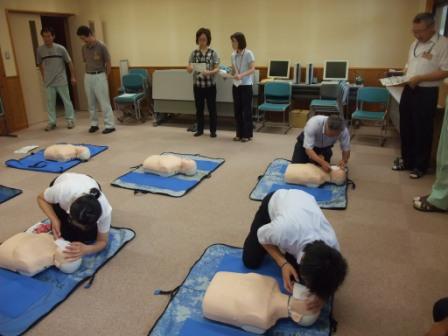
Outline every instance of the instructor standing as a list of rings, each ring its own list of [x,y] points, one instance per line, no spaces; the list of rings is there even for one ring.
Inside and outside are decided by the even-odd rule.
[[[409,51],[408,62],[405,69],[408,80],[404,88],[400,103],[400,118],[401,158],[396,159],[393,166],[393,170],[410,170],[410,178],[417,179],[424,175],[427,171],[431,150],[433,134],[433,120],[437,108],[438,88],[442,80],[448,76],[448,40],[436,32],[434,17],[429,13],[421,13],[416,16],[413,21],[412,31],[416,39],[412,44]]]

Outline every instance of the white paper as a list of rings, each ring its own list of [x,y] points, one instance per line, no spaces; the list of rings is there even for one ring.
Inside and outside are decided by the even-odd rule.
[[[37,148],[39,148],[39,146],[35,145],[28,145],[30,146],[25,146],[21,148],[14,151],[14,153],[19,154],[26,154]]]
[[[205,71],[206,71],[206,63],[192,63],[193,69],[196,72],[201,73]]]
[[[392,76],[394,77],[389,77],[380,79],[380,81],[382,85],[387,87],[390,86],[397,86],[404,85],[410,79],[406,76]]]

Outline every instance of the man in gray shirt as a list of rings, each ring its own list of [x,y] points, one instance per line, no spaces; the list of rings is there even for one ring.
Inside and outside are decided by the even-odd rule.
[[[96,110],[96,102],[98,102],[103,113],[105,128],[102,133],[107,134],[115,131],[115,120],[112,108],[110,103],[109,90],[107,78],[111,70],[111,62],[109,53],[105,45],[96,39],[89,27],[85,26],[80,26],[76,33],[85,44],[82,48],[82,54],[85,65],[86,72],[84,82],[90,116],[90,127],[89,132],[93,133],[99,130],[98,116]]]
[[[74,128],[74,109],[71,101],[70,96],[66,72],[66,64],[68,64],[70,71],[72,84],[76,84],[75,74],[71,59],[66,49],[61,45],[54,42],[55,37],[54,30],[50,27],[46,27],[41,30],[41,35],[45,45],[40,45],[36,52],[37,64],[39,65],[43,81],[46,88],[48,108],[48,124],[45,129],[46,132],[56,128],[56,96],[58,93],[64,104],[66,124],[69,129]]]

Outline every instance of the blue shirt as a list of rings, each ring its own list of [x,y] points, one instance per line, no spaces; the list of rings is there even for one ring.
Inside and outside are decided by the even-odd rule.
[[[232,54],[231,58],[233,67],[234,67],[236,74],[242,73],[248,71],[250,68],[251,63],[255,61],[254,55],[252,51],[246,48],[238,54],[235,50]],[[253,85],[254,80],[253,79],[253,73],[249,75],[244,77],[243,77],[241,81],[234,80],[234,86],[245,85]]]
[[[338,137],[329,137],[325,135],[325,127],[328,116],[317,115],[308,120],[305,126],[304,131],[304,139],[303,146],[305,149],[322,148],[333,146],[339,139],[342,151],[350,151],[350,135],[348,129],[345,127],[344,129]]]

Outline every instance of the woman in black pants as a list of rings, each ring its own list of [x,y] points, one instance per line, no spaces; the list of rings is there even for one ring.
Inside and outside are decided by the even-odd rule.
[[[234,51],[231,56],[232,62],[232,70],[234,75],[232,92],[233,96],[236,127],[236,136],[232,139],[235,141],[239,141],[246,142],[252,139],[253,135],[252,109],[253,85],[253,74],[255,70],[255,58],[253,52],[246,48],[246,40],[244,34],[237,32],[231,35],[232,47]]]

